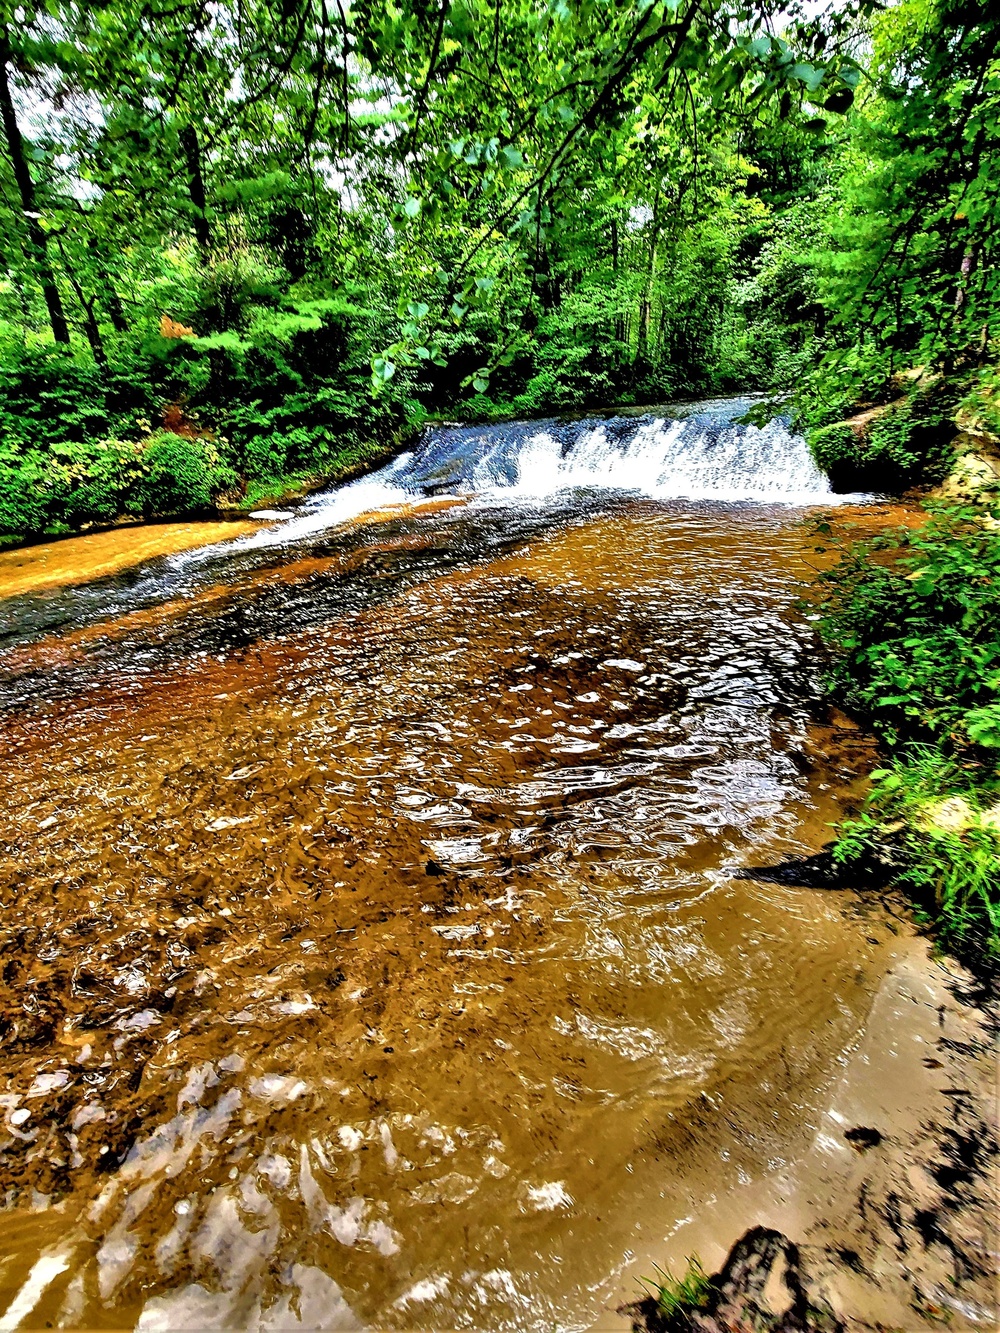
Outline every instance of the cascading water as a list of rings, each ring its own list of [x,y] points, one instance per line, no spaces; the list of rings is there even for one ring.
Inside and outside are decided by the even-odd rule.
[[[247,540],[249,546],[296,541],[371,510],[410,503],[431,496],[464,495],[484,504],[547,500],[562,492],[617,492],[661,500],[674,499],[765,502],[801,505],[838,502],[851,497],[836,496],[813,460],[803,437],[792,432],[786,418],[777,418],[760,427],[744,420],[755,400],[740,398],[704,402],[660,414],[571,421],[551,420],[433,428],[418,447],[362,481],[317,496],[279,529],[264,530]]]
[[[780,417],[758,426],[745,420],[756,400],[745,397],[708,401],[634,416],[430,427],[417,447],[355,482],[319,493],[250,535],[148,562],[139,569],[72,590],[23,596],[6,603],[0,641],[8,645],[68,623],[81,624],[178,597],[189,597],[218,581],[234,578],[283,560],[292,552],[318,552],[332,542],[367,542],[355,521],[366,515],[403,522],[427,501],[454,501],[453,523],[477,532],[461,542],[464,555],[475,558],[510,541],[523,540],[572,516],[590,514],[639,499],[690,505],[706,504],[803,506],[839,504],[864,497],[836,495],[811,458],[805,441]]]

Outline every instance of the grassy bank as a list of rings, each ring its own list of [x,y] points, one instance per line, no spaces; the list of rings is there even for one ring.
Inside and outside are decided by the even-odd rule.
[[[1000,961],[1000,497],[988,455],[995,444],[995,373],[983,373],[959,402],[948,438],[964,426],[957,448],[970,445],[969,429],[979,430],[978,443],[988,454],[966,454],[937,498],[925,501],[927,519],[921,526],[897,529],[857,544],[823,526],[823,541],[839,549],[839,563],[820,579],[820,629],[835,654],[831,685],[840,700],[867,721],[883,743],[886,761],[873,775],[873,789],[864,810],[840,829],[834,855],[847,869],[876,861],[905,889],[944,945],[973,963],[995,967]],[[929,455],[933,469],[952,447],[932,438]]]
[[[257,505],[355,476],[388,456],[424,418],[421,405],[397,393],[373,399],[366,366],[338,367],[336,383],[316,381],[297,392],[291,382],[268,386],[243,379],[199,402],[178,370],[194,354],[182,346],[165,353],[174,369],[156,374],[146,364],[101,370],[54,350],[37,351],[0,370],[0,546],[107,526],[119,520],[243,513]]]

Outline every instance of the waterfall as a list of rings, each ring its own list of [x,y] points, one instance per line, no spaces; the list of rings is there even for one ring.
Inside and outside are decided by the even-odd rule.
[[[479,503],[534,503],[559,495],[613,493],[667,500],[762,502],[796,505],[829,504],[855,498],[835,495],[826,476],[816,467],[803,437],[791,431],[787,419],[778,417],[759,427],[743,420],[755,400],[740,398],[699,403],[660,413],[569,421],[504,422],[479,426],[441,426],[429,429],[418,447],[361,481],[315,496],[278,528],[264,530],[245,540],[249,546],[299,540],[367,512],[404,505],[433,496],[465,496]]]

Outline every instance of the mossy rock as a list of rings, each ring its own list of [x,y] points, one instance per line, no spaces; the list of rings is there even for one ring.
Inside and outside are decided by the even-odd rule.
[[[950,440],[953,432],[947,415],[929,408],[918,396],[871,409],[849,419],[813,429],[808,435],[808,443],[818,465],[829,477],[834,490],[840,493],[863,491],[899,493],[917,484],[938,481],[947,473],[951,457]]]

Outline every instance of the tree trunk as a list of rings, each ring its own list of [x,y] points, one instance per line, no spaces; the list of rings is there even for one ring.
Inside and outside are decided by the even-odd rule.
[[[85,300],[81,297],[81,306],[84,312],[84,329],[95,363],[103,369],[107,367],[108,361],[99,325],[95,315],[94,302]]]
[[[121,299],[111,280],[105,276],[104,303],[112,324],[117,334],[127,331],[128,325]]]
[[[535,267],[535,283],[543,313],[550,313],[559,306],[561,294],[558,275],[553,275],[548,250],[543,244],[536,252]]]
[[[614,297],[616,305],[618,300],[618,282],[620,255],[619,236],[617,218],[611,217],[611,250],[615,292]],[[625,321],[621,311],[616,311],[614,323],[614,332],[616,341],[620,343],[625,342]]]
[[[195,127],[189,123],[181,130],[180,141],[188,170],[189,196],[194,209],[194,229],[203,259],[207,259],[211,249],[211,231],[207,214],[207,204],[200,148]]]
[[[57,242],[65,271],[83,312],[83,321],[84,332],[96,364],[102,368],[107,368],[108,361],[95,311],[95,299],[87,297],[72,267],[68,262],[62,242],[57,237]]]
[[[660,227],[660,182],[658,178],[654,195],[651,225],[651,233],[647,279],[640,307],[637,350],[637,357],[648,358],[650,341],[652,302]]]
[[[26,227],[26,257],[40,282],[55,342],[70,344],[69,328],[47,250],[47,239],[37,217],[34,185],[24,153],[24,146],[13,103],[8,76],[10,49],[6,29],[0,27],[0,111],[6,148],[19,194]]]

